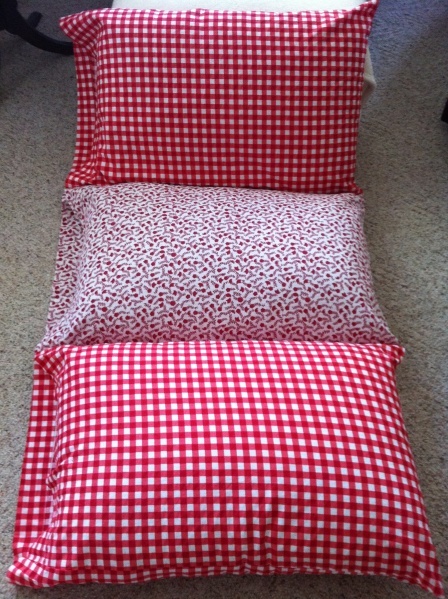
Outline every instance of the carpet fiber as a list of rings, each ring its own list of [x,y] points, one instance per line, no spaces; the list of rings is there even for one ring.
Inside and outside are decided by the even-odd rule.
[[[376,16],[370,45],[378,88],[363,112],[358,153],[358,183],[364,188],[366,199],[366,227],[377,294],[391,328],[408,351],[398,376],[404,415],[414,453],[431,529],[446,582],[448,575],[448,320],[447,308],[448,232],[448,125],[439,121],[448,93],[448,5],[445,0],[382,0]],[[11,561],[11,545],[16,501],[28,419],[33,349],[43,334],[54,269],[63,183],[71,163],[75,134],[76,95],[73,59],[41,51],[5,32],[0,32],[0,229],[1,251],[0,290],[1,353],[0,380],[1,477],[0,496],[1,598],[102,599],[122,598],[181,599],[240,599],[413,599],[428,596],[423,591],[388,579],[339,576],[245,577],[161,581],[144,585],[68,587],[37,591],[9,586],[3,575]],[[18,2],[24,15],[37,7],[46,15],[40,29],[58,36],[57,17],[86,8],[106,7],[108,2],[67,0],[30,2]]]

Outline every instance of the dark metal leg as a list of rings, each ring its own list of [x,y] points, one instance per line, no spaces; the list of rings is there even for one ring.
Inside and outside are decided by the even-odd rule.
[[[57,40],[49,37],[36,29],[42,15],[38,12],[34,12],[26,19],[19,13],[16,0],[0,0],[0,28],[18,36],[34,46],[47,51],[67,55],[73,54],[73,43]]]
[[[36,28],[38,25],[42,17],[42,14],[38,12],[32,12],[28,17],[26,20],[31,27]]]

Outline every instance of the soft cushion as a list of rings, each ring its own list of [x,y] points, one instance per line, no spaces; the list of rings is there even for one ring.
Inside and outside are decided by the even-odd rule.
[[[261,339],[321,340],[353,342],[396,342],[382,315],[374,294],[363,228],[363,197],[352,194],[330,195],[301,195],[296,193],[265,190],[181,186],[136,183],[105,186],[87,186],[66,191],[63,204],[63,218],[57,267],[46,333],[40,348],[63,344],[86,344],[137,341],[156,342],[167,341]]]
[[[116,345],[56,348],[36,354],[34,391],[29,434],[22,477],[14,542],[14,563],[8,574],[11,582],[34,587],[93,582],[128,583],[175,576],[203,576],[220,574],[329,573],[386,575],[418,585],[442,596],[441,580],[394,382],[394,370],[403,353],[399,346],[310,344],[246,341]]]
[[[341,9],[351,9],[361,4],[360,0],[238,0],[237,10],[257,10],[283,12],[290,11],[294,12],[303,11],[317,11]],[[232,10],[236,7],[233,0],[202,0],[198,2],[194,0],[114,0],[111,8],[152,9],[175,10],[183,10],[197,8],[199,4],[203,8],[222,10]],[[364,105],[376,88],[376,83],[369,48],[367,48],[362,95],[362,104]]]
[[[79,92],[78,130],[75,160],[67,182],[68,186],[140,181],[197,185],[246,186],[323,193],[359,191],[354,182],[355,159],[367,41],[377,1],[372,0],[350,10],[289,12],[193,10],[177,11],[110,9],[88,11],[61,19],[62,29],[74,40]]]
[[[247,11],[264,11],[287,12],[312,11],[330,11],[344,9],[351,9],[363,3],[359,0],[250,0],[238,0],[238,10]],[[230,10],[235,9],[235,4],[230,0],[114,0],[112,4],[112,8],[150,9],[169,10],[187,10],[197,8],[202,8],[220,10]]]

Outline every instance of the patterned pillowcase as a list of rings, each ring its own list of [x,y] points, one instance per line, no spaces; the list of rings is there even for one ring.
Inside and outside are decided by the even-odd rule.
[[[244,186],[318,193],[359,192],[354,181],[355,159],[367,41],[378,0],[372,0],[351,10],[287,12],[193,10],[173,11],[118,9],[93,10],[62,18],[61,29],[74,40],[79,92],[78,131],[74,164],[67,181],[67,186],[124,182],[160,182],[191,185]]]
[[[304,195],[279,191],[132,183],[107,186],[89,186],[67,190],[63,203],[63,219],[57,268],[46,333],[40,348],[64,344],[80,345],[137,341],[154,342],[171,341],[261,339],[317,340],[347,342],[394,342],[374,295],[363,229],[363,197],[351,194],[329,195]]]
[[[37,354],[29,436],[23,469],[14,542],[14,563],[7,574],[13,583],[35,587],[52,586],[61,583],[132,583],[166,577],[248,573],[255,574],[330,573],[385,575],[413,583],[442,597],[441,578],[395,387],[394,372],[403,352],[396,346],[243,341],[115,345],[53,348]]]

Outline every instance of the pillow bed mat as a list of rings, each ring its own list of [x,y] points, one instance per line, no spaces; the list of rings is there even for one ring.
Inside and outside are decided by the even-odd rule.
[[[103,186],[87,186],[66,190],[63,201],[63,214],[55,279],[45,336],[38,349],[64,344],[79,345],[137,341],[146,342],[257,339],[367,343],[395,343],[375,297],[363,227],[364,197],[353,194],[330,194],[316,195],[268,190],[181,186],[158,184],[132,183]]]
[[[224,574],[331,573],[385,575],[416,584],[440,597],[444,593],[395,385],[395,369],[404,352],[399,346],[247,341],[233,342],[205,342],[150,344],[117,344],[81,347],[63,346],[36,353],[31,419],[22,476],[14,541],[14,563],[7,574],[13,583],[34,587],[93,582],[131,583],[175,576],[193,577]]]
[[[372,0],[350,10],[287,12],[193,10],[173,11],[118,9],[92,10],[61,19],[62,29],[74,42],[78,84],[78,130],[74,163],[66,186],[128,182],[142,182],[267,188],[315,193],[360,192],[354,181],[356,151],[367,40],[378,1]]]
[[[11,583],[38,588],[65,583],[133,583],[165,578],[237,574],[335,573],[391,576],[443,597],[441,579],[395,385],[395,369],[404,354],[386,324],[374,296],[362,224],[363,201],[354,179],[356,146],[367,41],[377,1],[371,0],[352,10],[294,13],[194,10],[181,11],[95,10],[63,18],[61,27],[74,40],[78,85],[78,124],[75,159],[66,183],[57,269],[46,334],[35,355],[34,386],[13,543],[14,561],[7,574]]]

